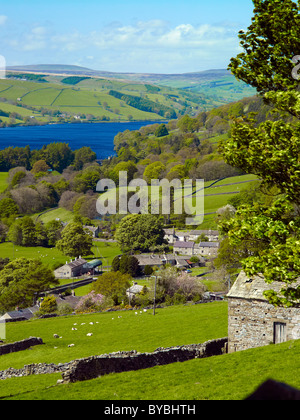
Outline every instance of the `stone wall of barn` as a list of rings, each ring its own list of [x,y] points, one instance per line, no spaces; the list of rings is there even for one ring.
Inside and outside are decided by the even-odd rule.
[[[268,345],[275,342],[275,334],[276,324],[282,324],[284,328],[284,336],[281,341],[288,341],[300,338],[300,308],[279,308],[269,304],[267,301],[236,298],[228,298],[228,353]]]

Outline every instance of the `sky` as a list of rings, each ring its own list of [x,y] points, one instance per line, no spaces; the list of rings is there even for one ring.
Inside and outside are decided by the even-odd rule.
[[[34,0],[0,0],[0,55],[5,58],[7,66],[41,64],[62,64],[77,65],[103,71],[145,73],[182,73],[227,68],[230,58],[237,55],[239,48],[238,32],[250,25],[253,14],[253,0],[152,0],[148,2],[137,0],[50,0],[46,1]]]

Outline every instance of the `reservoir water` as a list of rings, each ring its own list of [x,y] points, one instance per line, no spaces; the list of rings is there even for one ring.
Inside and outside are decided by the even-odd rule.
[[[143,126],[155,124],[155,121],[133,121],[135,122],[109,123],[101,123],[61,124],[55,124],[40,126],[12,127],[4,128],[0,129],[0,150],[10,147],[24,147],[28,144],[32,150],[41,148],[45,145],[55,142],[61,142],[68,143],[71,149],[75,150],[88,145],[97,155],[97,159],[104,159],[115,154],[113,142],[115,136],[120,132],[127,130],[137,130]]]

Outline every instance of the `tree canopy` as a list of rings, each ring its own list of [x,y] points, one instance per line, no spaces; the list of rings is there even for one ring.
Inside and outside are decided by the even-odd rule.
[[[160,219],[153,215],[147,214],[132,214],[124,217],[121,221],[116,231],[115,238],[123,250],[133,250],[148,251],[152,247],[163,244],[164,240],[164,236],[163,225]]]
[[[19,258],[7,264],[0,272],[0,309],[3,311],[11,310],[18,306],[21,308],[32,306],[37,294],[49,289],[50,287],[59,283],[55,278],[51,269],[44,265],[39,260],[33,259]]]
[[[79,223],[69,223],[63,230],[61,233],[61,240],[57,241],[56,246],[64,255],[72,257],[78,257],[86,255],[90,255],[92,252],[91,248],[93,244],[92,234],[83,228],[83,226]]]
[[[258,251],[243,259],[243,267],[248,275],[263,275],[266,282],[280,281],[287,284],[278,295],[273,290],[265,294],[274,305],[292,305],[299,302],[300,290],[292,284],[300,277],[300,219],[299,215],[300,195],[300,128],[299,117],[300,95],[297,90],[298,82],[292,77],[293,63],[292,58],[300,51],[299,28],[300,18],[298,5],[292,1],[254,0],[254,16],[247,32],[241,31],[239,35],[243,52],[231,60],[229,67],[236,77],[254,86],[267,102],[272,104],[275,110],[283,112],[281,119],[267,121],[257,125],[250,119],[236,122],[232,127],[231,138],[223,144],[222,149],[225,161],[231,165],[241,168],[246,172],[258,175],[262,181],[262,188],[274,196],[269,205],[260,203],[242,206],[231,220],[222,222],[221,227],[234,246],[239,246],[245,241],[251,243]]]

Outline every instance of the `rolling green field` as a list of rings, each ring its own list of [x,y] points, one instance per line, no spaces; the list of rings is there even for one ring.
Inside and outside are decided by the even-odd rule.
[[[132,372],[112,374],[93,380],[66,385],[56,385],[57,380],[61,378],[61,374],[41,375],[8,379],[0,382],[0,399],[35,400],[197,400],[240,400],[245,398],[255,390],[261,383],[270,378],[283,382],[300,389],[300,377],[299,373],[300,340],[203,359],[199,359]],[[30,336],[41,336],[46,344],[22,352],[0,356],[0,371],[9,367],[21,367],[30,363],[71,361],[76,358],[122,350],[152,351],[159,347],[164,347],[203,342],[209,339],[219,338],[227,335],[227,302],[217,302],[209,304],[188,306],[184,305],[158,309],[154,317],[151,310],[138,316],[132,311],[112,312],[108,313],[63,317],[55,319],[35,320],[7,325],[7,339],[17,340]],[[53,339],[54,332],[61,335],[62,339]],[[73,323],[77,323],[77,331],[71,331]],[[87,337],[86,332],[93,332],[93,337]],[[76,347],[68,348],[68,343],[74,343]]]
[[[4,192],[8,185],[7,183],[8,173],[6,172],[0,172],[0,193]]]
[[[2,258],[9,258],[12,260],[16,258],[39,258],[44,263],[52,268],[57,267],[64,264],[71,259],[63,255],[60,251],[55,248],[29,247],[14,246],[11,242],[6,242],[1,244],[0,245],[0,254]],[[113,258],[117,255],[121,254],[121,251],[116,243],[111,243],[94,241],[92,250],[93,255],[82,256],[88,260],[96,258],[103,259],[103,266],[111,265]]]
[[[111,90],[117,90],[123,94],[128,94],[140,97],[145,97],[155,103],[167,106],[178,111],[182,111],[188,108],[192,111],[197,108],[200,102],[196,101],[204,96],[190,95],[183,91],[166,87],[154,88],[155,92],[148,88],[146,84],[128,81],[108,80],[101,78],[94,78],[84,79],[75,85],[62,83],[63,77],[57,76],[50,76],[45,78],[48,83],[41,83],[28,80],[17,80],[11,78],[0,80],[0,98],[5,99],[0,104],[0,110],[7,112],[16,112],[24,118],[33,115],[40,122],[58,122],[56,117],[41,114],[42,107],[50,111],[59,111],[65,114],[64,118],[68,118],[82,114],[81,119],[85,120],[87,115],[94,116],[97,121],[105,117],[115,121],[126,121],[130,118],[136,120],[151,120],[156,121],[164,118],[153,112],[144,111],[132,106],[127,105],[124,100],[115,98],[107,93]],[[15,123],[23,123],[20,119]],[[29,110],[26,106],[34,108]],[[210,98],[206,102],[211,103]]]

